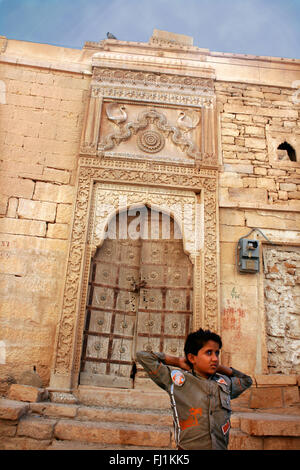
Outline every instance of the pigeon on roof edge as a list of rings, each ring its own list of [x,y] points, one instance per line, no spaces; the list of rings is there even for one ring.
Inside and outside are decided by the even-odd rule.
[[[107,38],[110,39],[117,39],[112,33],[108,32],[107,33]]]

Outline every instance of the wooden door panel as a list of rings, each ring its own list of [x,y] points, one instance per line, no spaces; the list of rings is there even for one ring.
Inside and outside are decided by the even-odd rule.
[[[157,213],[154,219],[159,221],[155,240],[139,238],[135,240],[129,239],[106,239],[93,260],[89,288],[86,323],[84,338],[80,382],[84,383],[111,387],[133,387],[133,382],[131,378],[136,350],[158,351],[181,356],[186,335],[190,332],[192,311],[192,265],[183,251],[182,241],[172,238],[175,222]],[[137,373],[135,379],[135,386],[144,385],[146,376],[137,364]],[[151,212],[143,211],[143,217],[148,219],[148,233],[151,233]],[[116,215],[116,233],[119,233],[119,216]],[[162,235],[169,231],[171,235],[171,239],[164,239]],[[127,222],[131,222],[132,218],[128,217]]]
[[[92,303],[91,302],[91,307],[93,307],[105,309],[112,309],[114,304],[114,290],[108,287],[96,286],[94,284]]]
[[[87,344],[86,353],[87,357],[97,359],[104,359],[106,358],[108,353],[109,339],[108,337],[105,338],[97,336],[89,335],[87,342]]]
[[[164,326],[166,335],[185,336],[189,333],[188,332],[187,329],[189,325],[187,325],[187,316],[184,314],[180,314],[173,313],[169,314],[165,314],[164,322]]]
[[[137,326],[138,334],[141,335],[153,336],[161,334],[161,330],[162,318],[160,313],[155,313],[145,312],[139,311],[138,318],[138,322]]]
[[[90,314],[89,331],[92,332],[109,334],[111,327],[111,312],[105,311],[90,310]]]
[[[169,288],[166,293],[166,305],[165,307],[167,311],[186,311],[187,313],[187,294],[186,290],[180,289],[176,289],[176,290]]]
[[[123,314],[119,313],[121,314],[116,314],[115,319],[114,333],[115,335],[126,336],[134,337],[136,320],[136,316],[134,315],[129,315]]]
[[[183,351],[185,339],[183,338],[180,339],[164,338],[163,346],[165,354],[169,354],[175,356],[180,356],[184,355],[184,351]]]
[[[148,288],[147,289],[143,288],[142,287],[140,291],[139,306],[139,312],[141,312],[145,310],[157,311],[161,311],[163,307],[163,294],[161,289],[151,288],[147,283]]]
[[[100,263],[96,263],[95,279],[94,280],[95,284],[110,284],[112,279],[116,279],[117,277],[117,266],[112,265],[107,262],[106,263],[102,262]]]
[[[138,284],[139,278],[139,268],[134,267],[130,267],[125,265],[124,266],[120,266],[119,271],[119,276],[118,281],[120,286],[124,289],[129,291],[133,289],[134,287],[134,283]]]

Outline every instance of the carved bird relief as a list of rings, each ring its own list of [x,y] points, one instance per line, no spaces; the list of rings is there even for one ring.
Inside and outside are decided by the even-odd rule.
[[[187,133],[193,129],[198,125],[199,121],[199,115],[193,112],[185,111],[180,111],[179,116],[177,120],[177,124],[179,128],[184,132],[182,133]]]
[[[127,114],[125,110],[126,109],[124,105],[120,105],[119,103],[111,103],[106,107],[106,112],[108,119],[118,126],[123,122],[127,120]]]

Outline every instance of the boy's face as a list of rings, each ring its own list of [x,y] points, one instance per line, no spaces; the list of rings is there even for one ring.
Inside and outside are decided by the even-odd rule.
[[[198,352],[198,354],[196,355],[189,353],[187,356],[189,361],[193,364],[193,368],[196,373],[205,378],[207,378],[215,373],[217,368],[219,364],[219,345],[216,341],[209,340]]]

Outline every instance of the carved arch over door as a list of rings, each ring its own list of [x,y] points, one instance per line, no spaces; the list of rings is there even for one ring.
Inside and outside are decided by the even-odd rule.
[[[57,330],[50,384],[51,389],[70,390],[77,386],[79,376],[87,292],[91,258],[96,248],[101,242],[101,224],[105,225],[110,216],[102,216],[97,214],[95,202],[97,193],[104,197],[111,193],[111,200],[105,199],[117,211],[119,207],[119,197],[116,197],[116,189],[125,186],[131,195],[126,203],[153,204],[159,206],[165,201],[184,204],[194,200],[194,205],[198,202],[203,212],[203,245],[199,251],[192,250],[195,246],[194,241],[195,231],[191,230],[191,239],[184,235],[184,249],[189,255],[194,266],[193,275],[194,294],[193,303],[193,328],[203,326],[219,332],[218,268],[217,198],[217,172],[213,170],[198,170],[194,168],[179,168],[151,162],[126,162],[126,167],[120,162],[103,159],[83,157],[79,161],[80,166],[73,224],[71,235],[62,306],[62,314]]]

